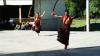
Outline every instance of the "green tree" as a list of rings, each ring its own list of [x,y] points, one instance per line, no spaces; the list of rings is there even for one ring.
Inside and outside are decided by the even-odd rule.
[[[70,0],[65,0],[66,11],[67,9],[69,11],[69,15],[74,16],[76,15],[76,4]]]
[[[90,15],[92,18],[96,17],[100,15],[100,0],[90,0]]]
[[[86,8],[86,0],[65,0],[65,4],[66,8],[69,12],[70,15],[73,15],[77,17],[83,17],[84,15],[84,11]]]

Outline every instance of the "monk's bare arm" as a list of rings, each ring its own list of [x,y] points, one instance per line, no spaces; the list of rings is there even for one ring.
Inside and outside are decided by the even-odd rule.
[[[56,17],[61,18],[63,16],[53,15]]]
[[[42,18],[44,16],[45,12],[45,10],[41,16]]]
[[[34,18],[34,15],[33,17],[29,16],[27,17],[30,18]]]
[[[51,14],[52,16],[60,18],[63,16],[58,16],[54,10]]]

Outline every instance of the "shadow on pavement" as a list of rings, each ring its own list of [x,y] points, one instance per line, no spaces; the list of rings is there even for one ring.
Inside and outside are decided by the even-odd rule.
[[[100,31],[100,23],[94,23],[90,24],[90,30],[93,31]]]
[[[95,46],[97,47],[90,47],[80,48],[76,48],[65,50],[58,50],[44,51],[30,52],[17,53],[7,54],[0,54],[0,56],[100,56],[100,46]]]
[[[48,34],[46,35],[39,35],[42,36],[54,36],[58,34]]]

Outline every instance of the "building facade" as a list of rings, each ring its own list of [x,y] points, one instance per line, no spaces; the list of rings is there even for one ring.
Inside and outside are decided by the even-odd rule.
[[[54,5],[55,7],[55,11],[56,11],[58,15],[63,15],[64,13],[65,8],[64,1],[65,0],[58,0],[58,1],[56,5],[56,7],[55,4],[55,3],[57,0],[35,0],[34,10],[36,11],[40,11],[42,15],[43,11],[45,11],[45,15],[43,17],[41,23],[43,31],[44,30],[56,30],[58,26],[60,26],[62,22],[61,21],[61,20],[57,18],[57,20],[55,17],[51,16],[51,13],[54,7]]]
[[[51,16],[51,13],[54,7],[55,6],[55,11],[57,12],[58,15],[63,15],[64,14],[64,10],[65,10],[64,0],[58,0],[58,2],[56,3],[57,0],[6,0],[6,5],[3,6],[4,3],[3,3],[3,0],[2,1],[0,1],[0,3],[2,3],[2,6],[0,6],[0,14],[2,19],[8,19],[9,20],[10,18],[21,18],[22,19],[22,18],[27,18],[29,11],[30,6],[32,6],[33,5],[33,8],[32,11],[33,11],[33,15],[34,15],[34,12],[37,12],[37,11],[40,12],[40,14],[42,14],[44,10],[45,12],[44,16],[43,17],[41,21],[42,28],[43,30],[56,30],[58,26],[60,26],[62,24],[61,20],[52,16]],[[19,11],[19,8],[21,8],[21,11]],[[55,3],[56,3],[56,6],[55,6]],[[20,14],[20,12],[22,13]],[[20,14],[20,15],[19,14]]]

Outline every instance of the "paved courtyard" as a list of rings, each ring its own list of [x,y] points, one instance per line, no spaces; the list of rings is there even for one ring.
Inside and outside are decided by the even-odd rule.
[[[39,34],[41,35],[39,36],[34,32],[30,30],[25,31],[21,31],[15,30],[13,31],[0,31],[0,56],[100,56],[100,32],[88,32],[90,33],[82,32],[75,32],[71,31],[71,33],[69,43],[68,50],[64,50],[63,48],[65,47],[55,39],[57,39],[57,32],[55,31],[43,31]]]

